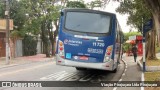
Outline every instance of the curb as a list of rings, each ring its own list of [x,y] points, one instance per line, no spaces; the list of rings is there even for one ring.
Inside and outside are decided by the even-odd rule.
[[[125,61],[122,59],[121,59],[124,64],[124,69],[122,74],[118,82],[120,82],[124,79],[121,78],[124,76],[127,69],[127,66],[126,61]],[[114,87],[113,90],[117,90],[118,87]]]
[[[142,72],[141,77],[141,81],[144,82],[145,81],[144,77],[143,66],[140,61],[141,60],[137,60],[137,63],[140,67]],[[141,87],[141,90],[144,90],[144,87]]]
[[[8,65],[0,67],[0,69],[12,67],[23,65],[34,63],[46,62],[54,60],[56,58],[49,58],[51,59],[47,59],[43,61],[33,61],[25,63],[16,64]]]
[[[160,66],[146,66],[146,72],[149,72],[160,71]],[[143,66],[139,60],[137,60],[137,64],[140,66],[141,70],[142,72],[143,70]]]
[[[142,71],[143,71],[143,67],[140,61],[141,60],[137,60],[137,64],[140,66],[141,70]]]
[[[125,62],[122,58],[122,60],[124,64],[124,70],[122,76],[121,74],[121,79],[125,74],[125,73],[127,70],[127,65],[126,60]]]
[[[144,76],[144,72],[142,72],[141,79],[142,83],[143,82],[145,81]],[[144,90],[144,87],[141,87],[141,90]]]

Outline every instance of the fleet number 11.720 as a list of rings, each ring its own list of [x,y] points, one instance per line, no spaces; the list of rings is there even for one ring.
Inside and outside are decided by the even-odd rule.
[[[106,46],[105,45],[104,43],[94,42],[93,41],[93,46],[102,47]]]

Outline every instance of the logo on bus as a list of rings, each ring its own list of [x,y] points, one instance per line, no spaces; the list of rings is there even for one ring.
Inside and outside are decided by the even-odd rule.
[[[78,46],[83,43],[82,42],[82,41],[71,40],[65,39],[64,42],[64,44],[67,44],[73,46]]]
[[[68,39],[65,39],[64,42],[64,44],[67,44],[68,43]]]

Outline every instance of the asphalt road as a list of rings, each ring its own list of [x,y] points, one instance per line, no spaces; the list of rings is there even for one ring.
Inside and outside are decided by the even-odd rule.
[[[112,73],[107,71],[97,70],[90,70],[78,71],[73,67],[59,66],[55,64],[55,61],[48,61],[46,62],[42,62],[26,64],[12,67],[4,68],[0,69],[0,81],[91,81],[95,82],[102,81],[119,81],[119,80],[121,77],[125,67],[124,68],[124,64],[122,61],[119,65],[117,73]],[[107,90],[113,90],[113,87],[53,87],[47,88],[41,87],[43,88],[23,88],[23,90],[61,90]],[[22,90],[22,88],[0,88],[0,90]]]

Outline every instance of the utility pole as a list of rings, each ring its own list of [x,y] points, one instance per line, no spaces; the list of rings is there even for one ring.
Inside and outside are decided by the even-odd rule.
[[[6,9],[5,13],[6,19],[6,64],[8,65],[10,62],[10,57],[9,44],[9,26],[10,28],[9,23],[9,2],[10,1],[6,0]]]
[[[143,26],[144,21],[142,17],[142,25],[143,37],[143,72],[147,71],[146,70],[146,63],[144,62],[146,62],[145,58],[146,60],[145,55],[146,54],[145,51],[146,53],[145,48],[146,50],[145,45],[146,45],[145,40],[145,34]]]

